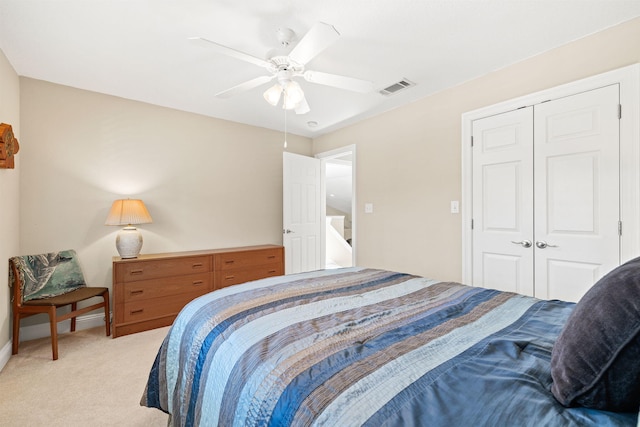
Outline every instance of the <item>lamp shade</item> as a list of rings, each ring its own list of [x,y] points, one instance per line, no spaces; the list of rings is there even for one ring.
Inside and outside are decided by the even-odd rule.
[[[153,221],[147,209],[142,200],[136,199],[120,199],[114,201],[112,205],[105,223],[105,225],[132,225],[137,224],[152,223]]]

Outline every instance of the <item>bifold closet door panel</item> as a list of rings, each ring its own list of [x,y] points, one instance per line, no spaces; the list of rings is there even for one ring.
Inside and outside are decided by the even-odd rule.
[[[532,246],[533,220],[533,108],[528,107],[474,121],[473,128],[473,285],[520,293],[533,296],[533,250]]]
[[[576,301],[604,274],[620,264],[618,227],[620,199],[619,178],[619,85],[616,84],[536,105],[534,109],[534,166],[535,216],[535,297]]]

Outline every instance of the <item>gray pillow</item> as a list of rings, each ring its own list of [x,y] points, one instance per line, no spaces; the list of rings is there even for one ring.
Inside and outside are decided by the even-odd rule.
[[[551,391],[558,401],[565,406],[579,406],[612,411],[637,412],[640,405],[640,256],[618,267],[599,280],[584,296],[577,304],[552,349],[551,364],[552,386]]]

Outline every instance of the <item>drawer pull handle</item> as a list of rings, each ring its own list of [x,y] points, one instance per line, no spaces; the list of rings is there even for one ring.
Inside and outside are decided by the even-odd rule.
[[[226,275],[225,280],[231,280],[235,278],[235,276],[233,275],[229,275],[231,276],[227,276]]]
[[[234,260],[229,260],[224,262],[226,263],[224,264],[233,264],[234,262]]]
[[[144,292],[144,290],[131,290],[130,293],[130,295],[136,295],[143,294]]]
[[[276,270],[269,270],[268,273],[271,274],[276,273]]]
[[[132,275],[136,275],[144,273],[143,272],[143,270],[141,269],[137,270],[133,270],[129,273]]]
[[[198,281],[193,281],[192,284],[197,286],[198,285],[202,285],[204,282],[201,280],[196,280]]]
[[[200,268],[204,265],[201,263],[194,263],[192,266],[192,268]]]
[[[268,259],[274,259],[277,257],[274,255],[270,255],[272,256],[268,256]]]
[[[139,309],[137,310],[132,310],[130,311],[130,315],[141,314],[144,312],[144,309]]]

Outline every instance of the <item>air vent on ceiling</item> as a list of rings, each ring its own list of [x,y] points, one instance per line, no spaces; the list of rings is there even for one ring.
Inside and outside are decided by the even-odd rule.
[[[380,93],[385,96],[389,96],[398,92],[406,89],[410,87],[415,86],[415,83],[405,78],[395,83],[381,90],[380,89]]]

